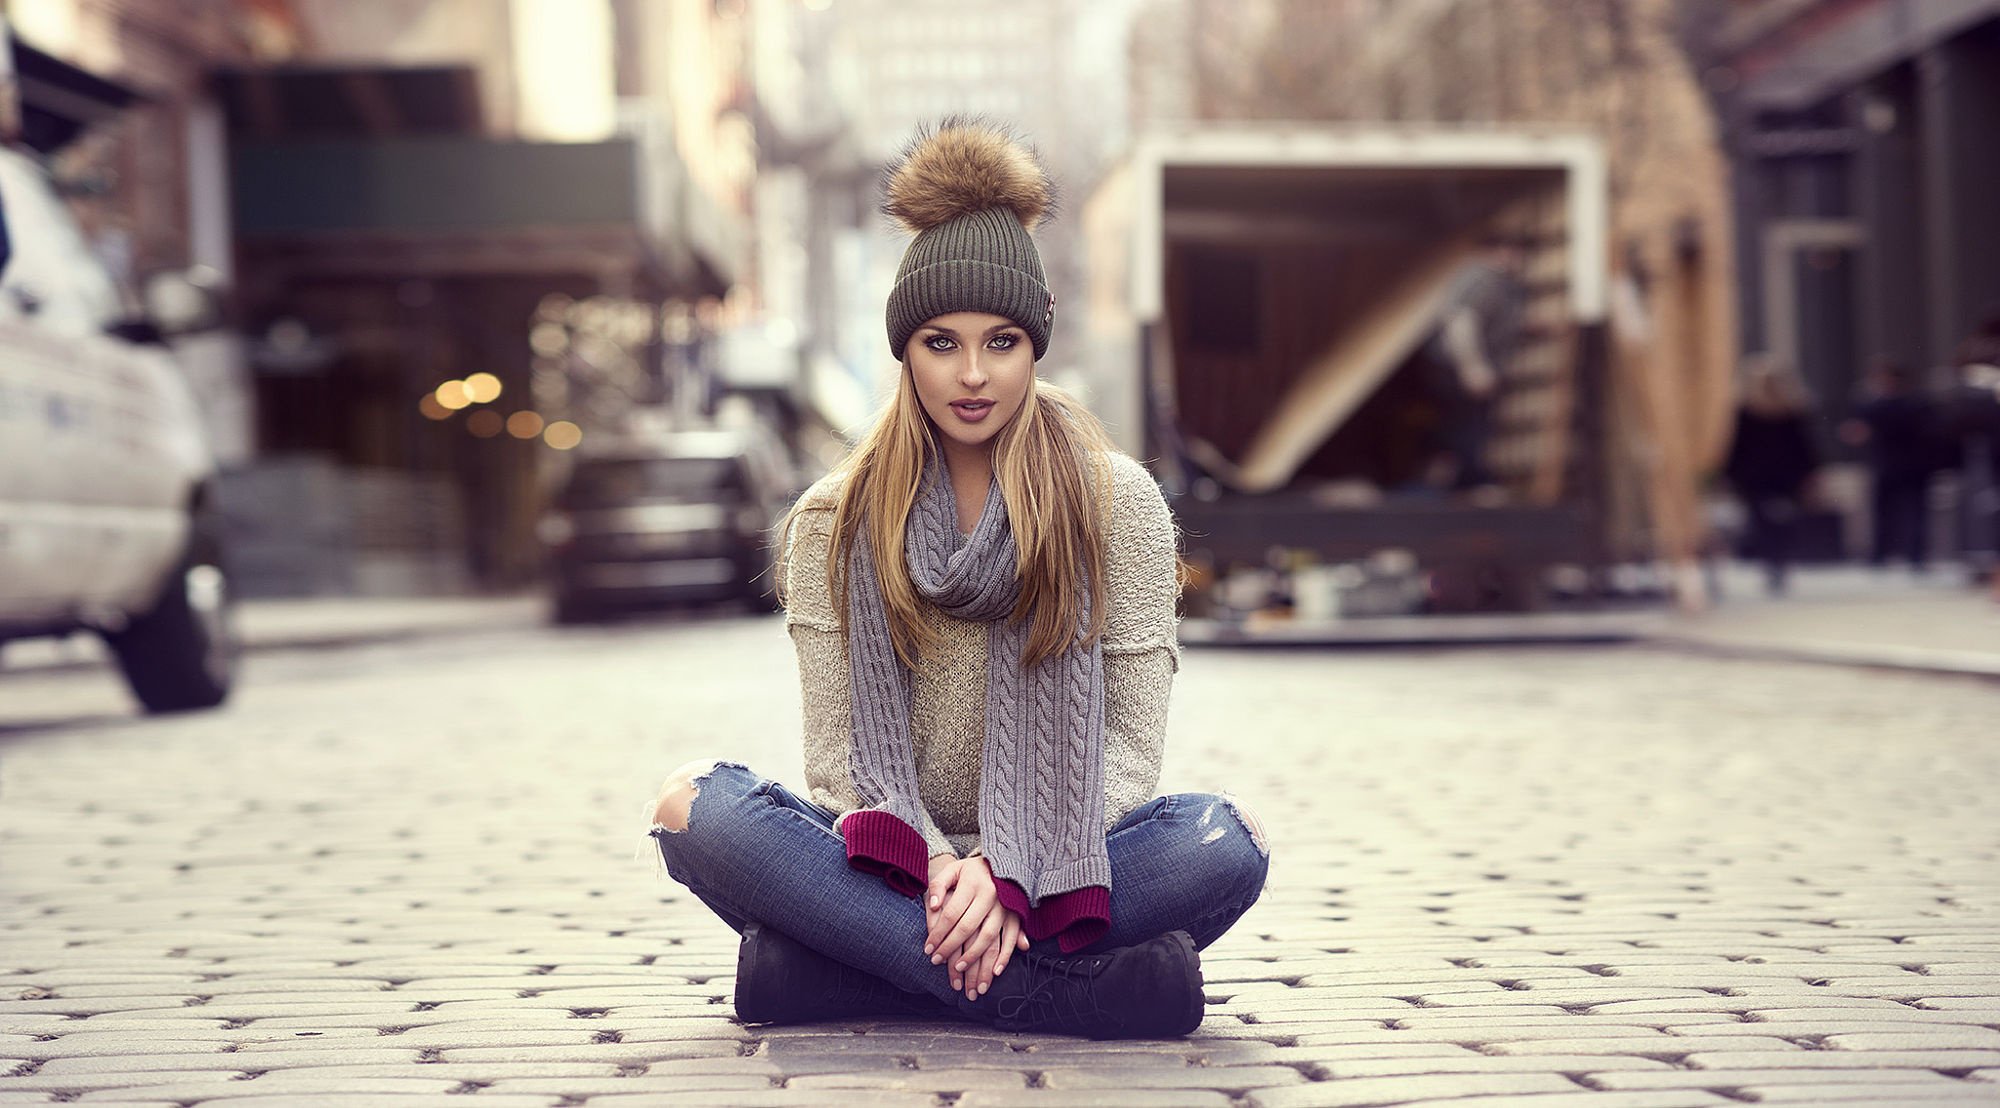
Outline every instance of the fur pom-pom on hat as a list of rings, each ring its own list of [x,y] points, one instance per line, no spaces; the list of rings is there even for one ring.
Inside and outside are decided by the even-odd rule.
[[[905,252],[885,311],[891,350],[897,359],[904,359],[911,336],[925,321],[958,311],[985,311],[1012,320],[1027,332],[1037,361],[1047,353],[1056,304],[1030,231],[1053,211],[1054,186],[1032,149],[1006,129],[978,119],[954,115],[932,129],[921,129],[889,172],[884,209],[915,236]]]
[[[885,211],[912,233],[919,233],[969,214],[989,208],[1008,208],[1026,229],[1032,230],[1054,207],[1054,186],[1031,146],[1006,129],[983,120],[956,116],[944,119],[934,130],[922,130],[907,144],[891,170],[886,191]]]

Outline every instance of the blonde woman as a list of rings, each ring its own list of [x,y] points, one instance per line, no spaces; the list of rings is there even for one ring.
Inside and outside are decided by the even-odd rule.
[[[1204,793],[1155,797],[1176,648],[1177,564],[1172,517],[1148,473],[1113,447],[1094,416],[1034,373],[1048,345],[1055,309],[1030,232],[1050,207],[1050,183],[1030,149],[985,122],[954,119],[916,138],[890,176],[887,208],[913,235],[886,310],[892,353],[903,365],[892,401],[847,460],[799,500],[786,523],[783,593],[804,695],[806,798],[736,762],[694,761],[670,776],[654,808],[652,833],[669,871],[743,936],[734,1001],[743,1021],[787,1022],[874,1015],[951,1015],[1000,1027],[1112,1038],[1184,1035],[1200,1023],[1204,1001],[1197,951],[1223,933],[1260,895],[1269,863],[1261,826],[1238,802]]]

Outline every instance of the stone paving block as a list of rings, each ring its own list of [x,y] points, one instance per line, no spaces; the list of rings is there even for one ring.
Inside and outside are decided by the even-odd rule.
[[[1666,1013],[1622,1012],[1606,1014],[1593,1009],[1575,1011],[1559,1008],[1541,1008],[1522,1010],[1488,1008],[1448,1008],[1426,1009],[1396,1018],[1395,1025],[1408,1028],[1489,1026],[1528,1028],[1559,1025],[1583,1027],[1604,1024],[1656,1028],[1673,1024],[1708,1022],[1715,1023],[1734,1023],[1738,1019],[1735,1013]]]
[[[368,1040],[383,1038],[379,1030],[368,1028],[344,1028],[307,1031],[292,1029],[271,1029],[252,1024],[243,1028],[229,1029],[213,1033],[217,1037],[236,1044],[238,1049],[245,1052],[296,1050],[344,1050],[371,1045]]]
[[[617,1032],[627,1041],[725,1040],[744,1041],[754,1037],[752,1032],[729,1018],[705,1016],[684,1016],[639,1018],[623,1016],[599,1021],[605,1029]]]
[[[1589,1081],[1597,1087],[1621,1090],[1670,1089],[1734,1089],[1754,1085],[1847,1084],[1859,1081],[1925,1084],[1950,1081],[1948,1077],[1931,1070],[1886,1068],[1861,1071],[1852,1068],[1792,1069],[1717,1068],[1635,1072],[1611,1072],[1592,1074]]]
[[[1475,976],[1461,978],[1437,979],[1366,984],[1347,984],[1309,977],[1299,981],[1298,987],[1311,990],[1325,998],[1365,1001],[1420,997],[1436,994],[1450,994],[1455,995],[1506,992],[1501,985]]]
[[[1882,1068],[1917,1067],[1938,1070],[1975,1068],[2000,1064],[2000,1051],[1939,1049],[1934,1050],[1818,1051],[1715,1053],[1689,1055],[1687,1063],[1698,1068]]]
[[[1306,1080],[1297,1069],[1287,1066],[1241,1066],[1191,1067],[1184,1064],[1178,1067],[1138,1068],[1119,1066],[1092,1067],[1087,1069],[1051,1067],[1043,1071],[1042,1087],[1057,1089],[1203,1089],[1237,1092],[1242,1090],[1300,1084]]]
[[[144,1044],[125,1053],[59,1058],[45,1062],[36,1073],[47,1076],[141,1072],[172,1073],[233,1071],[264,1072],[326,1066],[336,1056],[341,1063],[416,1064],[419,1052],[413,1049],[351,1049],[334,1054],[326,1051],[239,1051],[224,1053],[167,1054],[139,1053],[151,1044]]]
[[[477,1092],[479,1098],[497,1094],[518,1095],[541,1095],[562,1098],[587,1098],[590,1103],[623,1101],[633,1103],[630,1097],[660,1098],[672,1095],[703,1096],[708,1105],[736,1105],[742,1096],[772,1090],[771,1079],[760,1075],[690,1074],[663,1077],[643,1074],[610,1078],[524,1078],[499,1080]]]
[[[1993,1090],[1965,1087],[1973,1083],[1955,1081],[1933,1085],[1871,1083],[1864,1081],[1836,1086],[1754,1085],[1740,1087],[1737,1094],[1752,1097],[1759,1103],[1852,1104],[1856,1102],[1868,1101],[1895,1108],[1905,1105],[1926,1105],[1957,1104],[1990,1106],[2000,1102]]]
[[[1232,1100],[1221,1092],[1193,1090],[1071,1090],[1028,1089],[1017,1091],[971,1091],[956,1102],[954,1108],[1231,1108]]]
[[[204,1103],[225,1103],[232,1108],[355,1108],[357,1097],[340,1094],[306,1095],[283,1094],[279,1095],[214,1096]],[[481,1108],[555,1108],[563,1102],[561,1097],[549,1095],[515,1094],[496,1094],[482,1090],[478,1097]],[[396,1108],[463,1108],[465,1101],[463,1094],[417,1094],[403,1093],[383,1102]],[[96,1108],[132,1108],[124,1102],[108,1103],[92,1102]],[[167,1106],[173,1102],[158,1102]]]
[[[1669,1068],[1666,1062],[1646,1057],[1614,1055],[1548,1055],[1524,1056],[1475,1054],[1464,1057],[1396,1059],[1343,1059],[1325,1063],[1322,1068],[1329,1077],[1340,1078],[1432,1074],[1586,1073],[1643,1071]]]
[[[51,1034],[62,1035],[86,1030],[103,1031],[115,1028],[117,1032],[130,1034],[183,1033],[221,1029],[226,1021],[220,1019],[202,1020],[165,1020],[117,1019],[107,1015],[86,1020],[51,1017],[45,1021],[23,1026],[23,1032],[35,1035]]]
[[[1741,1104],[1736,1100],[1697,1090],[1670,1090],[1664,1088],[1645,1092],[1533,1092],[1524,1096],[1481,1096],[1472,1100],[1409,1100],[1399,1108],[1710,1108],[1724,1104]]]
[[[1666,1032],[1649,1024],[1621,1019],[1583,1016],[1537,1017],[1512,1021],[1486,1020],[1462,1020],[1404,1021],[1390,1034],[1418,1036],[1425,1040],[1471,1043],[1555,1042],[1571,1039],[1653,1039],[1665,1037]]]
[[[1823,1044],[1830,1049],[1867,1051],[1872,1050],[1932,1050],[1962,1048],[2000,1048],[2000,1029],[1967,1026],[1887,1031],[1878,1030],[1847,1032],[1836,1027],[1827,1029],[1838,1033],[1828,1034]]]
[[[899,1071],[910,1067],[905,1064],[906,1055],[889,1054],[800,1052],[796,1054],[777,1056],[761,1056],[786,1079],[804,1076],[832,1073],[874,1073]]]
[[[442,1061],[449,1063],[607,1063],[616,1065],[641,1064],[670,1059],[687,1060],[672,1049],[663,1049],[657,1044],[613,1042],[607,1041],[558,1046],[474,1047],[446,1049],[436,1052]]]
[[[156,1100],[174,1102],[196,1102],[238,1098],[252,1095],[290,1098],[316,1096],[348,1098],[349,1103],[380,1102],[380,1098],[410,1095],[443,1095],[459,1084],[456,1080],[376,1079],[331,1079],[321,1076],[294,1078],[284,1074],[271,1074],[249,1081],[212,1080],[206,1081],[187,1080],[83,1093],[78,1102],[89,1103],[106,1100]]]
[[[1373,1042],[1352,1044],[1309,1046],[1279,1046],[1271,1044],[1244,1044],[1262,1047],[1260,1051],[1216,1056],[1199,1051],[1190,1059],[1197,1065],[1233,1065],[1268,1064],[1310,1067],[1340,1059],[1398,1058],[1444,1058],[1465,1056],[1477,1053],[1464,1046],[1450,1043],[1394,1041],[1387,1038]]]
[[[725,1102],[731,1108],[935,1108],[937,1101],[933,1094],[881,1090],[769,1089],[761,1091],[746,1089],[739,1092],[732,1091]],[[657,1091],[640,1091],[634,1096],[618,1095],[623,1091],[589,1096],[588,1103],[594,1106],[608,1104],[660,1105],[665,1108],[715,1108],[718,1099],[710,1092],[683,1092],[660,1086]]]
[[[14,1057],[15,1063],[0,1062],[0,1073],[22,1060],[48,1061],[52,1059],[131,1054],[135,1052],[134,1040],[129,1036],[96,1034],[64,1036],[46,1041],[29,1041],[6,1048],[6,1053]],[[148,1039],[141,1046],[150,1054],[221,1053],[230,1045],[226,1040],[218,1038],[209,1041]]]
[[[1684,997],[1668,999],[1638,999],[1585,1004],[1592,1015],[1627,1015],[1643,1013],[1660,1014],[1686,1014],[1709,1013],[1735,1017],[1755,1007],[1769,1006],[1768,1000],[1748,997],[1722,997],[1704,993],[1697,997]]]
[[[1873,1013],[1851,1013],[1832,1017],[1804,1015],[1797,1018],[1771,1019],[1715,1024],[1689,1024],[1673,1030],[1692,1035],[1697,1034],[1716,1039],[1738,1037],[1821,1038],[1836,1035],[1876,1033],[1906,1035],[1917,1035],[1934,1030],[1945,1034],[1959,1028],[1978,1029],[1973,1025],[1936,1016],[1921,1019],[1886,1021]]]
[[[1520,1056],[1570,1055],[1628,1055],[1648,1057],[1681,1056],[1701,1049],[1716,1050],[1717,1043],[1654,1032],[1648,1036],[1629,1036],[1528,1039],[1509,1041],[1488,1040],[1483,1049],[1493,1054]],[[1767,1050],[1796,1048],[1794,1044],[1782,1039],[1749,1040],[1753,1045],[1745,1048]]]
[[[996,1069],[920,1069],[856,1074],[833,1073],[798,1076],[787,1081],[787,1089],[883,1089],[939,1093],[978,1090],[1026,1089],[1025,1072]]]
[[[928,1035],[918,1035],[892,1031],[834,1036],[774,1036],[766,1038],[763,1054],[772,1057],[785,1057],[805,1053],[850,1052],[866,1054],[890,1053],[911,1055],[928,1052],[1007,1054],[1014,1053],[1008,1041],[996,1036],[958,1032],[966,1024],[951,1024],[952,1030]],[[1112,1044],[1114,1049],[1139,1049],[1129,1044]]]
[[[447,1076],[462,1082],[489,1083],[505,1079],[536,1078],[608,1079],[619,1076],[622,1066],[614,1062],[423,1062],[388,1064],[350,1064],[345,1058],[328,1058],[310,1066],[296,1066],[271,1072],[289,1075],[308,1073],[330,1076],[343,1075],[369,1079],[429,1078],[433,1076]]]
[[[380,1041],[387,1045],[420,1049],[449,1049],[480,1046],[555,1046],[585,1044],[597,1041],[598,1028],[591,1025],[597,1021],[573,1020],[574,1026],[547,1027],[535,1026],[524,1027],[500,1021],[464,1021],[420,1026],[392,1035],[384,1035]]]
[[[1014,1071],[1030,1071],[1070,1062],[1025,1052],[965,1053],[952,1051],[926,1051],[896,1056],[912,1063],[920,1070],[964,1070],[968,1069]],[[1162,1064],[1185,1065],[1188,1061],[1185,1055],[1175,1055]],[[1121,1054],[1107,1058],[1107,1064],[1120,1064],[1113,1059],[1127,1059],[1144,1055]]]
[[[0,1096],[15,1094],[32,1094],[46,1096],[51,1093],[82,1093],[104,1090],[114,1090],[159,1084],[163,1075],[152,1073],[135,1073],[47,1076],[37,1073],[24,1076],[0,1076]],[[229,1075],[216,1075],[221,1079]]]
[[[23,1000],[0,1000],[0,1021],[9,1017],[42,1015],[59,1016],[97,1016],[109,1013],[121,1013],[145,1010],[160,1011],[182,1010],[197,994],[188,993],[165,993],[143,998],[131,997]]]
[[[1245,1099],[1250,1108],[1357,1108],[1365,1106],[1401,1104],[1413,1100],[1490,1096],[1508,1094],[1574,1092],[1581,1087],[1563,1077],[1551,1073],[1531,1074],[1440,1074],[1359,1078],[1283,1088],[1252,1090]]]

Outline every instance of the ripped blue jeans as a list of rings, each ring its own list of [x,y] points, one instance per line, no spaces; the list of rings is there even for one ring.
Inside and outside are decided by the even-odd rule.
[[[723,762],[697,778],[685,830],[675,831],[656,824],[651,831],[668,872],[739,933],[752,921],[770,926],[832,958],[873,974],[908,992],[929,992],[949,1005],[964,998],[951,986],[949,965],[933,965],[922,950],[926,929],[922,903],[890,889],[879,877],[851,868],[833,814],[738,763]],[[1188,931],[1200,949],[1224,933],[1259,897],[1268,871],[1268,850],[1233,800],[1210,794],[1185,793],[1158,797],[1129,812],[1107,835],[1112,876],[1110,931],[1081,954],[1134,945],[1175,929]],[[1034,954],[1060,954],[1052,937],[1030,945]]]

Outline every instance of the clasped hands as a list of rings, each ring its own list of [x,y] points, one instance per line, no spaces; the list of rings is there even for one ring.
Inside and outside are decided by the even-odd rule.
[[[998,903],[996,882],[984,857],[959,858],[946,853],[930,858],[928,887],[924,895],[927,927],[924,950],[934,964],[947,966],[954,990],[963,990],[969,1000],[985,993],[1016,951],[1029,948],[1021,916]]]

